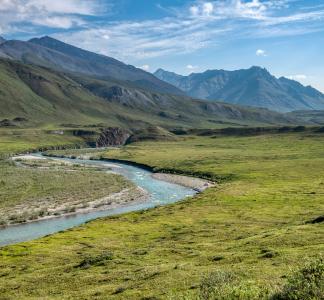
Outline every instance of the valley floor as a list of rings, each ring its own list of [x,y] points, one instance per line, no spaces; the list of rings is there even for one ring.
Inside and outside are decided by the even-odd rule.
[[[146,195],[123,177],[119,175],[106,173],[107,168],[103,169],[95,167],[65,162],[58,160],[46,159],[42,157],[36,158],[32,156],[25,155],[15,157],[11,160],[0,163],[1,184],[0,189],[0,225],[4,226],[20,223],[86,212],[116,207],[128,202],[140,200]]]
[[[308,285],[300,283],[297,298],[289,298],[284,292],[294,290],[285,286],[291,272],[298,269],[309,261],[318,260],[324,251],[324,225],[313,221],[324,214],[324,163],[323,150],[324,138],[323,134],[303,133],[292,133],[241,137],[229,137],[213,136],[209,137],[185,136],[179,141],[169,142],[146,142],[136,143],[120,149],[110,150],[100,156],[129,160],[153,166],[156,171],[165,171],[198,176],[218,181],[217,185],[192,198],[173,205],[97,220],[76,228],[37,240],[0,249],[0,299],[211,299],[313,299],[320,299],[323,295],[323,263],[318,263],[315,268],[320,280],[307,291]]]

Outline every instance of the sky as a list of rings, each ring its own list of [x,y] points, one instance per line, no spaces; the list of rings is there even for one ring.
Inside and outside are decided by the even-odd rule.
[[[282,76],[297,80],[306,85],[311,85],[324,92],[324,0],[166,0],[0,0],[0,35],[7,39],[16,39],[27,40],[33,37],[48,35],[79,47],[113,57],[151,72],[161,68],[181,74],[189,74],[193,72],[202,72],[208,69],[220,69],[233,70],[251,67],[255,65],[264,67],[277,77]]]

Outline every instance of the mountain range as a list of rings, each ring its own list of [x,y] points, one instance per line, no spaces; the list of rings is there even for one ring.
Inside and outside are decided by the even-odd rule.
[[[73,73],[69,74],[43,67],[23,63],[8,59],[0,59],[0,121],[6,126],[14,124],[16,120],[24,120],[23,125],[35,127],[50,126],[56,127],[65,124],[72,127],[96,124],[104,124],[102,126],[116,126],[133,129],[148,127],[152,125],[161,126],[165,128],[211,128],[229,126],[245,126],[252,125],[256,126],[284,124],[294,124],[295,120],[291,117],[264,109],[251,109],[223,103],[195,100],[185,96],[159,93],[133,87],[124,81],[101,79]]]
[[[102,124],[106,126],[117,126],[134,129],[147,127],[154,125],[166,128],[211,128],[231,126],[258,126],[295,124],[300,123],[300,116],[288,115],[262,108],[255,108],[215,101],[194,99],[179,88],[158,78],[152,74],[112,58],[87,51],[48,37],[43,37],[27,41],[7,40],[1,39],[0,46],[0,122],[0,126],[10,126],[22,120],[26,126],[59,126],[66,124],[81,126],[92,124]],[[242,77],[242,84],[248,78]],[[179,80],[183,76],[177,75]],[[258,67],[251,70],[260,70]]]
[[[280,112],[288,112],[298,110],[320,110],[324,109],[324,94],[315,89],[310,86],[304,86],[298,82],[284,77],[277,78],[269,73],[266,69],[254,66],[249,69],[245,69],[233,71],[219,70],[211,70],[201,73],[193,73],[187,76],[179,75],[175,73],[166,71],[160,68],[153,74],[158,78],[175,86],[185,92],[187,95],[195,98],[222,101],[233,104],[254,107],[261,107]]]
[[[0,42],[0,57],[14,59],[28,64],[32,64],[51,68],[55,70],[92,76],[99,78],[115,79],[128,81],[135,86],[162,93],[185,94],[175,87],[157,78],[150,73],[130,65],[125,64],[113,58],[88,51],[78,48],[47,36],[40,38],[35,38],[28,41],[11,40]]]

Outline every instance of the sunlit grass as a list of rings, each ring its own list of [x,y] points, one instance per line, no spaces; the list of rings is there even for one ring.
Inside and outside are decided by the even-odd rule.
[[[211,282],[224,282],[230,285],[220,287],[230,295],[238,295],[243,299],[262,299],[278,293],[286,283],[286,276],[309,260],[317,258],[324,250],[324,236],[323,223],[312,224],[307,222],[324,214],[324,158],[323,153],[324,137],[319,134],[299,134],[264,135],[251,137],[186,137],[184,141],[168,142],[149,142],[134,144],[121,149],[109,150],[105,156],[109,158],[125,159],[150,165],[159,169],[176,170],[187,173],[214,174],[216,178],[224,178],[220,184],[191,199],[175,204],[146,211],[93,221],[81,227],[35,241],[3,248],[0,257],[0,294],[7,298],[90,299],[142,299],[152,297],[159,299],[197,299]]]

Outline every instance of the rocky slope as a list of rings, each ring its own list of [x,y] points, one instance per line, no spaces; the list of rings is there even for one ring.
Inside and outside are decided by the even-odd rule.
[[[229,103],[247,106],[268,108],[268,109],[281,112],[288,112],[296,110],[319,110],[324,109],[324,94],[309,86],[305,87],[300,83],[283,77],[277,78],[272,75],[265,69],[258,67],[253,67],[249,69],[233,71],[217,70],[209,70],[203,73],[193,73],[188,76],[183,76],[160,69],[155,72],[155,76],[177,87],[185,92],[190,96],[203,99],[216,100],[223,101]]]

